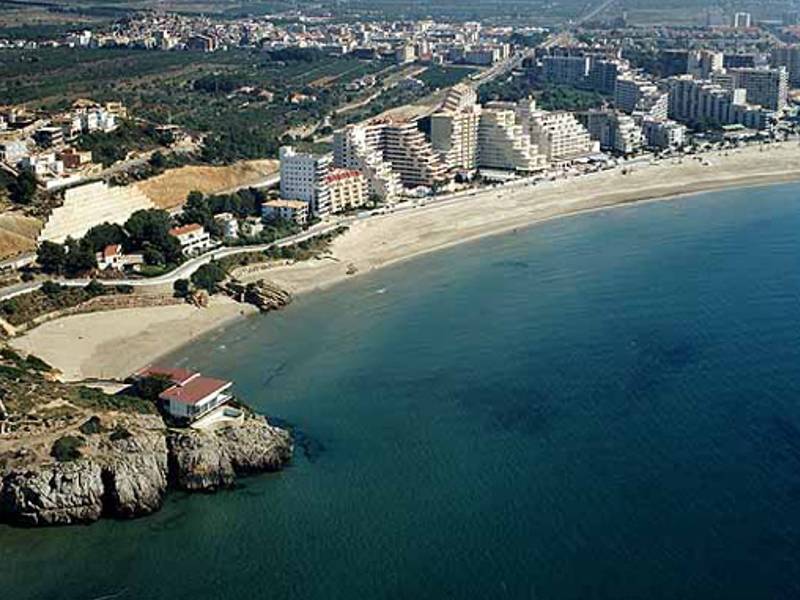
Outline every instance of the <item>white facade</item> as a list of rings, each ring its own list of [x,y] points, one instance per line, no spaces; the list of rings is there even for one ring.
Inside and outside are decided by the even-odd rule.
[[[478,133],[478,166],[482,168],[506,170],[524,172],[533,172],[543,169],[546,164],[546,159],[531,142],[530,134],[516,121],[516,115],[513,109],[490,104],[485,107],[481,114]]]
[[[568,161],[588,155],[596,151],[597,149],[585,127],[577,120],[573,114],[565,111],[536,111],[530,115],[528,129],[531,141],[546,158],[550,162]]]
[[[330,212],[329,194],[325,182],[332,160],[330,156],[318,156],[308,153],[298,153],[290,146],[280,147],[280,190],[282,198],[307,202],[311,213],[319,217],[324,216]]]

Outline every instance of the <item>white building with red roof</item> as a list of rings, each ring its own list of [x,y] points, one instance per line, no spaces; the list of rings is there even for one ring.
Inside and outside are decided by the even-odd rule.
[[[367,184],[366,179],[363,174],[359,171],[351,169],[332,169],[326,178],[326,182],[330,191],[330,196],[331,212],[337,213],[363,206],[367,200]]]
[[[165,409],[174,417],[182,419],[194,420],[231,400],[232,396],[229,391],[233,382],[204,376],[198,374],[179,384],[174,385],[158,395]]]
[[[175,237],[179,240],[183,254],[187,256],[196,255],[211,249],[214,245],[209,234],[202,225],[195,223],[192,223],[170,229],[169,234]]]
[[[115,269],[121,271],[127,266],[141,265],[144,261],[143,256],[139,254],[124,254],[121,244],[109,244],[101,251],[96,253],[96,259],[99,270]]]
[[[216,408],[225,404],[233,398],[230,390],[233,382],[204,376],[199,373],[181,368],[172,368],[156,366],[148,366],[138,371],[133,375],[133,379],[144,379],[150,377],[162,377],[168,379],[172,385],[162,392],[159,396],[163,409],[175,418],[193,421],[207,414]]]

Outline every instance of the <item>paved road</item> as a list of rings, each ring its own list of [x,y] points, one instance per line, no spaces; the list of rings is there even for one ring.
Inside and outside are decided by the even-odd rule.
[[[140,288],[173,284],[177,279],[187,279],[200,267],[214,260],[245,252],[256,252],[263,251],[271,247],[282,247],[298,243],[318,235],[325,234],[354,221],[357,217],[347,217],[331,222],[318,224],[301,233],[287,237],[272,243],[260,244],[248,246],[221,247],[196,257],[191,258],[172,271],[156,277],[140,279],[97,280],[101,284],[109,286],[126,285]],[[0,302],[41,288],[42,281],[34,281],[17,284],[3,288],[0,292]],[[83,287],[89,283],[91,279],[55,279],[59,284],[70,287]]]

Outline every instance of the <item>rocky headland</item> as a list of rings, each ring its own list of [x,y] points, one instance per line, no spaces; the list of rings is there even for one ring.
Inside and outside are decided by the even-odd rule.
[[[280,470],[292,456],[293,442],[288,431],[270,424],[266,418],[243,408],[243,418],[204,429],[168,427],[153,405],[139,398],[121,395],[108,395],[96,389],[63,384],[32,368],[32,363],[6,351],[0,351],[0,522],[24,526],[60,525],[92,522],[102,518],[133,518],[153,513],[160,508],[169,490],[211,492],[233,486],[239,476]]]

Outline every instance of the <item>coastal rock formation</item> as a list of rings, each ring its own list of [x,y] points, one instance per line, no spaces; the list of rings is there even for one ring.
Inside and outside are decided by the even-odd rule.
[[[145,430],[123,436],[112,436],[113,440],[103,441],[91,455],[69,462],[58,462],[11,472],[4,476],[0,490],[0,517],[14,523],[26,525],[49,525],[88,522],[96,520],[104,515],[127,518],[149,514],[160,508],[167,488],[167,449],[162,427],[151,430]]]
[[[139,435],[110,442],[110,456],[103,468],[102,473],[104,488],[104,504],[105,512],[116,517],[130,518],[151,513],[160,508],[167,488],[168,476],[167,444],[164,435],[160,432],[156,434]]]
[[[133,432],[118,429],[109,434],[107,430],[88,438],[100,438],[87,443],[88,454],[72,461],[32,465],[0,473],[0,521],[29,526],[87,523],[103,517],[130,518],[146,515],[160,509],[170,481],[178,488],[191,491],[211,491],[232,486],[237,475],[280,469],[292,455],[292,442],[288,432],[270,425],[264,417],[249,415],[242,423],[212,431],[185,430],[168,432],[157,416],[142,417],[147,426]]]
[[[6,521],[22,525],[47,525],[81,523],[97,520],[102,515],[104,491],[100,465],[90,460],[82,460],[71,463],[58,463],[20,472],[13,472],[4,477],[0,502],[0,513]]]
[[[237,475],[279,470],[292,456],[292,442],[289,433],[282,429],[270,425],[264,417],[250,416],[240,425],[209,431],[188,430],[170,433],[168,440],[170,455],[171,475],[176,488],[192,491],[212,491],[233,485]]]

